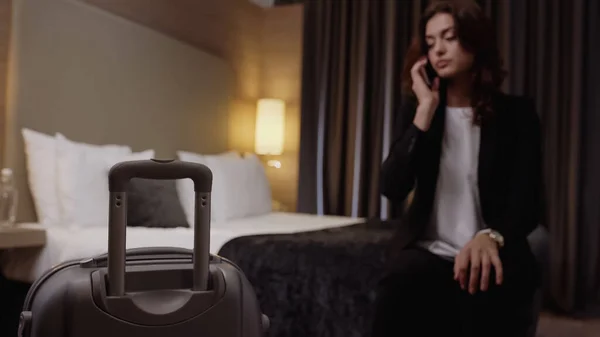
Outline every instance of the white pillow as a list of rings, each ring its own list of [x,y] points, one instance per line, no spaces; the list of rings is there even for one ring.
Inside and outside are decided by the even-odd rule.
[[[54,137],[49,135],[24,128],[21,131],[23,137],[26,162],[28,184],[31,193],[39,223],[48,224],[53,224],[58,223],[60,219],[60,215],[57,198],[56,174],[56,143]]]
[[[57,144],[57,184],[58,198],[62,223],[67,226],[78,227],[85,227],[106,226],[108,222],[109,194],[108,187],[108,172],[113,165],[121,161],[130,160],[150,159],[154,157],[154,150],[148,150],[137,153],[133,153],[124,150],[122,146],[107,145],[101,146],[77,143],[69,140],[61,134],[56,134]]]
[[[223,208],[222,202],[217,200],[221,194],[225,193],[225,186],[221,186],[222,182],[217,178],[221,174],[216,167],[211,167],[212,163],[210,165],[208,160],[213,159],[217,161],[221,158],[229,157],[236,158],[240,158],[239,152],[231,151],[210,155],[206,155],[184,151],[177,151],[178,160],[202,164],[207,166],[211,169],[213,176],[213,180],[211,196],[211,222],[217,222],[221,221],[222,215],[226,212]],[[177,189],[180,201],[185,213],[189,224],[192,226],[194,221],[195,199],[194,185],[191,179],[181,179],[177,181]]]
[[[56,136],[52,136],[29,129],[25,128],[21,130],[24,141],[28,182],[36,211],[38,222],[43,224],[50,225],[62,224],[61,211],[57,181],[57,140]],[[71,142],[74,148],[92,148],[103,149],[125,153],[131,153],[131,149],[127,146],[119,145],[92,145],[83,143]]]
[[[208,167],[213,167],[220,173],[215,177],[217,186],[223,186],[223,192],[216,196],[215,202],[220,203],[220,214],[217,215],[221,221],[225,221],[252,216],[266,214],[272,212],[272,199],[270,185],[264,169],[263,165],[256,155],[252,154],[247,154],[243,157],[236,157],[208,158]]]

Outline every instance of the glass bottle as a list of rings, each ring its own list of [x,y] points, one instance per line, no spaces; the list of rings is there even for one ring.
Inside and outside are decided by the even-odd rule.
[[[13,172],[11,168],[5,168],[1,170],[0,177],[0,227],[9,227],[14,226],[15,222],[18,199],[18,194],[15,186]]]

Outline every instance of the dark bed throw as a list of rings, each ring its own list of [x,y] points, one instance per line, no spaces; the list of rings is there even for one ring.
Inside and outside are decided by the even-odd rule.
[[[376,286],[385,268],[386,251],[391,237],[391,230],[363,223],[340,228],[285,235],[263,235],[240,237],[225,244],[218,254],[238,264],[254,287],[263,312],[270,318],[271,326],[266,336],[273,337],[364,337],[370,334]]]

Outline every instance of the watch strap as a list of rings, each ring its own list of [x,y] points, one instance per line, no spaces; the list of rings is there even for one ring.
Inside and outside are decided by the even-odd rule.
[[[497,243],[498,247],[501,248],[505,245],[504,238],[498,231],[488,228],[487,229],[481,230],[478,234],[483,234],[488,236],[490,238]]]

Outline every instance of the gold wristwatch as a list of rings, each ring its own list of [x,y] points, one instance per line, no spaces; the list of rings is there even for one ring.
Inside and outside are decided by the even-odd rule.
[[[492,229],[488,228],[479,232],[479,234],[483,234],[486,235],[490,238],[497,243],[498,247],[501,248],[504,246],[504,237],[498,232]]]

